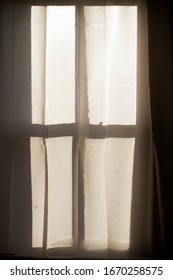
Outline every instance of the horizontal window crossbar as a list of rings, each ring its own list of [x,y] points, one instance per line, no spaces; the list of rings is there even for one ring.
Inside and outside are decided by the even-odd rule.
[[[15,137],[23,137],[21,136],[28,137],[39,137],[48,138],[66,136],[74,136],[78,134],[78,131],[77,124],[73,123],[69,124],[65,124],[51,125],[29,124],[14,124],[3,127],[0,128],[0,134],[1,136],[6,135],[11,135]]]
[[[128,138],[135,137],[135,133],[136,127],[135,125],[108,125],[104,126],[101,124],[99,125],[89,125],[85,137],[88,138],[98,139],[114,137],[117,138]]]
[[[37,137],[50,138],[56,137],[73,136],[78,136],[79,132],[78,125],[74,123],[69,124],[46,125],[31,124],[29,125],[12,125],[5,128],[0,128],[0,133],[1,137],[6,136],[11,136],[15,138]],[[103,126],[101,122],[100,125],[87,125],[80,129],[80,135],[85,138],[89,138],[98,139],[113,137],[118,138],[128,138],[135,137],[135,133],[136,127],[135,125],[109,125]]]

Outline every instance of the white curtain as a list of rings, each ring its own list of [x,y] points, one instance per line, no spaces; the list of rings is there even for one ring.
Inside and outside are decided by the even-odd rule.
[[[152,151],[148,73],[147,11],[145,1],[137,1],[131,5],[131,1],[118,5],[113,1],[107,5],[99,6],[98,1],[95,6],[80,5],[68,6],[48,3],[44,6],[33,4],[33,6],[24,1],[24,3],[1,5],[2,20],[1,25],[1,69],[2,73],[1,102],[1,191],[0,218],[1,228],[1,252],[24,256],[49,256],[54,255],[95,256],[148,256],[151,250],[152,224]]]

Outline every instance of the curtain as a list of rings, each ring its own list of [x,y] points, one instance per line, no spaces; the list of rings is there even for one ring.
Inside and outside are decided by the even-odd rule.
[[[0,120],[1,132],[1,187],[0,215],[1,231],[1,252],[13,254],[17,256],[86,256],[141,257],[150,255],[152,246],[152,146],[148,70],[147,11],[144,1],[125,1],[121,4],[115,0],[105,4],[97,0],[95,4],[86,1],[83,5],[72,3],[46,1],[45,5],[33,1],[33,5],[24,0],[23,3],[16,2],[1,5],[1,70],[2,75]]]

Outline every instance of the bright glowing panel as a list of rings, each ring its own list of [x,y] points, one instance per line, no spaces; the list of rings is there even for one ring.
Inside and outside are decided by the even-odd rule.
[[[84,191],[85,203],[84,216],[85,230],[84,247],[91,250],[94,249],[106,249],[108,245],[107,218],[106,194],[105,181],[105,173],[104,150],[104,140],[102,139],[92,140],[94,139],[86,139],[85,144],[84,167]]]
[[[71,123],[75,122],[75,7],[51,7],[51,6],[47,8],[47,16],[46,57],[46,98],[45,121],[46,124],[66,123]]]
[[[46,47],[45,43],[46,37],[46,11],[45,7],[40,7],[34,6],[36,7],[32,7],[31,14],[31,86],[32,96],[31,94],[32,100],[32,123],[35,124],[44,124],[44,109],[45,87],[45,51]]]
[[[73,245],[72,244],[72,137],[61,137],[55,138],[46,139],[47,152],[48,164],[48,242],[47,247],[50,248],[69,246]]]
[[[109,6],[107,7],[85,7],[85,25],[86,47],[87,75],[87,87],[89,111],[89,120],[91,124],[98,124],[102,121],[104,125],[113,124],[127,125],[136,123],[136,79],[137,37],[137,8],[128,6]]]
[[[37,6],[32,7],[31,20],[31,60],[32,68],[31,72],[32,80],[32,123],[45,124],[74,123],[75,121],[75,8],[72,6],[67,6],[56,7],[52,6],[44,7]]]
[[[43,138],[33,137],[31,137],[30,140],[31,165],[31,175],[32,197],[32,247],[35,248],[42,248],[43,244],[43,234],[44,212],[44,207],[45,185],[45,149],[43,141]]]
[[[135,141],[134,137],[125,139],[119,138],[109,138],[107,139],[86,139],[85,148],[84,168],[85,172],[84,174],[85,214],[85,232],[84,245],[86,249],[95,250],[108,248],[118,250],[128,250],[130,245],[130,226],[131,204],[132,179],[133,173],[134,147]]]
[[[109,248],[117,250],[128,250],[130,245],[130,228],[131,214],[132,182],[133,172],[134,152],[135,138],[109,138],[105,140],[105,182],[107,193],[107,219],[108,217]]]

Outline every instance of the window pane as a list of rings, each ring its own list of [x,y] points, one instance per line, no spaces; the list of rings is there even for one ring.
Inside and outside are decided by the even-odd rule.
[[[91,124],[98,124],[102,121],[104,125],[113,124],[127,125],[136,123],[136,78],[137,36],[137,8],[128,6],[109,6],[107,7],[85,7],[85,25],[86,47],[87,73],[88,96],[89,112],[89,120]]]
[[[31,50],[32,54],[31,65],[31,69],[32,91],[32,123],[44,124],[44,98],[45,76],[45,44],[46,28],[45,24],[46,20],[46,11],[45,7],[32,7],[31,20]]]
[[[60,137],[58,138],[54,138],[46,139],[47,152],[48,162],[48,248],[60,247],[64,246],[68,246],[72,245],[72,137]]]
[[[46,124],[75,123],[75,8],[72,6],[65,7],[49,6],[47,8],[36,6],[32,8],[31,22],[32,66],[32,123]]]
[[[85,232],[84,247],[88,249],[106,249],[108,244],[107,241],[108,236],[107,235],[107,214],[106,199],[105,176],[104,148],[105,140],[101,139],[94,140],[92,139],[86,139],[85,144],[84,169],[84,189],[85,203],[84,201],[85,207],[84,212],[85,222],[84,220],[85,226]]]
[[[45,149],[43,141],[43,138],[32,137],[30,138],[31,158],[31,174],[32,196],[32,247],[35,248],[42,248],[43,244],[43,234],[44,212],[44,207],[45,185]]]
[[[46,139],[48,174],[48,227],[47,231],[48,237],[48,242],[47,247],[50,248],[68,246],[72,245],[72,137],[61,137],[59,138],[54,138]],[[45,147],[43,142],[43,138],[32,137],[30,141],[31,145],[31,163],[32,197],[32,247],[42,248],[43,244],[43,230],[45,202],[44,200],[45,192],[45,172],[46,168],[45,159],[46,161],[45,152]]]
[[[126,139],[120,138],[109,138],[107,139],[101,139],[97,140],[93,139],[86,139],[84,166],[85,209],[85,235],[84,246],[88,249],[103,249],[108,248],[118,250],[125,250],[129,249],[130,243],[130,226],[131,204],[132,179],[133,173],[133,162],[135,138],[130,138]]]
[[[105,30],[105,18],[106,16],[105,11],[105,7],[84,7],[85,21],[85,25],[86,47],[86,53],[87,75],[87,92],[88,96],[89,116],[89,122],[92,124],[99,124],[99,122],[105,123],[105,77],[106,79],[105,72],[106,59]]]
[[[75,7],[47,7],[47,35],[46,58],[46,124],[65,123],[71,123],[75,122]]]
[[[133,169],[134,156],[134,152],[135,138],[108,138],[105,142],[105,179],[107,191],[107,203],[109,242],[109,248],[119,250],[125,250],[129,249],[130,243],[130,231],[131,209],[131,200]]]

